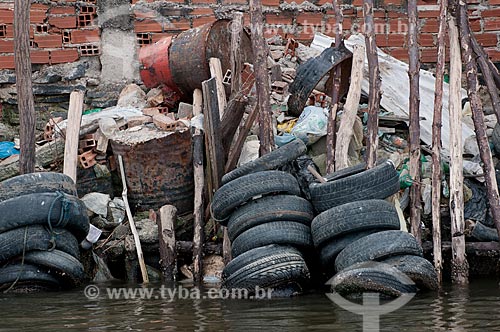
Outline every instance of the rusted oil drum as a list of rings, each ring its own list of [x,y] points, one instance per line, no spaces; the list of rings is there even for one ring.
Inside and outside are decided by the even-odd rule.
[[[219,20],[190,30],[184,31],[175,38],[172,43],[169,52],[170,69],[172,74],[172,79],[182,92],[189,93],[197,88],[201,88],[201,83],[211,77],[208,60],[212,57],[219,58],[221,62],[223,75],[230,67],[231,21],[227,20]],[[241,41],[241,46],[240,51],[242,55],[243,62],[248,62],[253,63],[253,54],[250,36],[245,32]]]
[[[128,196],[131,205],[138,211],[158,210],[162,206],[168,204],[175,205],[180,215],[193,211],[194,180],[192,163],[191,134],[188,128],[174,132],[160,131],[154,128],[143,127],[140,131],[132,131],[128,130],[121,132],[114,137],[111,143],[114,155],[118,161],[118,155],[122,155],[127,180]]]
[[[172,41],[172,37],[166,37],[152,45],[142,47],[139,52],[139,60],[141,64],[140,71],[140,75],[143,82],[148,88],[156,87],[162,84],[166,84],[171,88],[176,88],[172,79],[172,75],[170,71],[168,51]]]

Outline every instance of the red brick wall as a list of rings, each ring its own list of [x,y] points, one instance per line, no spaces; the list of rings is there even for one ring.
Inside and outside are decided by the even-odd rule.
[[[84,56],[93,56],[99,54],[99,38],[100,32],[97,26],[96,5],[96,0],[88,0],[84,1],[66,0],[50,5],[33,3],[30,12],[30,42],[32,47],[31,56],[32,64],[53,64],[73,62]],[[13,30],[14,10],[12,2],[0,3],[0,69],[14,69],[14,34]]]
[[[308,0],[315,5],[304,5],[302,0],[294,0],[300,5],[296,6],[291,5],[292,0],[262,0],[266,22],[265,35],[269,37],[277,33],[290,36],[303,41],[310,41],[313,37],[315,30],[333,36],[335,29],[335,17],[331,4],[331,0]],[[176,34],[185,29],[198,26],[222,16],[218,12],[224,7],[237,6],[247,9],[248,0],[187,0],[178,2],[186,7],[188,14],[179,18],[171,17],[163,18],[153,10],[144,10],[143,6],[134,10],[136,20],[135,27],[140,45],[155,42],[163,36]],[[375,20],[377,45],[387,52],[399,59],[406,61],[408,57],[407,50],[407,17],[403,4],[407,1],[397,0],[382,0],[383,4],[374,11]],[[500,60],[500,0],[469,0],[469,13],[473,31],[476,32],[479,43],[483,45],[491,58],[496,62]],[[419,8],[421,59],[422,63],[435,63],[437,54],[436,45],[437,38],[439,9],[436,0],[423,1],[419,0]],[[343,2],[344,13],[343,32],[346,37],[354,31],[362,31],[363,19],[362,6],[363,0],[349,0]],[[249,16],[245,13],[245,24],[249,24]]]
[[[97,26],[96,0],[68,0],[55,2],[51,5],[33,4],[31,10],[31,19],[32,61],[36,64],[52,64],[76,61],[83,56],[99,55],[99,30]],[[133,5],[134,26],[138,44],[142,46],[155,42],[165,36],[173,35],[190,28],[198,26],[222,17],[228,17],[232,9],[248,11],[248,0],[187,0],[159,1],[169,5],[157,11],[153,0],[144,1],[130,0]],[[276,34],[287,35],[303,41],[310,41],[316,30],[330,35],[334,34],[335,23],[334,14],[329,0],[311,0],[309,4],[298,0],[297,7],[284,0],[262,0],[266,22],[265,33],[267,37]],[[406,31],[407,18],[402,5],[403,0],[382,0],[384,4],[375,10],[375,18],[378,46],[399,59],[407,60]],[[500,0],[469,0],[470,19],[478,40],[485,48],[491,58],[495,61],[500,61]],[[438,7],[436,0],[420,1],[419,6],[421,59],[423,63],[433,63],[436,59],[436,44]],[[0,68],[13,68],[13,3],[0,3]],[[362,0],[344,0],[344,35],[349,35],[352,31],[360,30],[363,23],[362,8]],[[245,24],[249,22],[248,14],[245,12]]]

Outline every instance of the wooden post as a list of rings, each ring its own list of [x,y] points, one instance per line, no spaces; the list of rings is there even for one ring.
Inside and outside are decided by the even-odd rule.
[[[225,110],[227,105],[226,95],[223,83],[223,75],[222,70],[221,63],[220,59],[216,58],[209,58],[209,66],[211,74],[211,77],[216,79],[216,87],[218,103],[219,113],[219,118],[222,119]]]
[[[259,109],[259,123],[260,131],[259,135],[260,143],[260,156],[265,155],[274,149],[274,138],[272,122],[272,116],[270,104],[270,88],[269,77],[267,67],[267,46],[263,34],[263,20],[261,0],[250,0],[250,15],[252,28],[251,33],[252,45],[254,53],[254,70],[256,83],[257,105]]]
[[[409,33],[408,35],[409,57],[409,69],[408,73],[410,82],[409,101],[409,116],[410,122],[409,129],[410,133],[409,138],[410,152],[409,173],[412,180],[412,184],[410,188],[410,214],[411,232],[419,243],[421,243],[421,214],[420,183],[421,179],[420,154],[420,132],[419,105],[420,101],[419,96],[419,73],[420,67],[418,37],[418,17],[417,0],[408,0]]]
[[[440,212],[441,190],[441,141],[443,85],[445,62],[445,47],[447,10],[448,0],[440,0],[439,30],[438,31],[438,52],[436,70],[434,109],[432,129],[432,195],[431,199],[432,201],[433,249],[434,265],[438,278],[439,284],[442,284],[442,263],[441,240],[441,217]]]
[[[243,13],[235,11],[233,14],[231,25],[231,52],[230,56],[231,68],[231,95],[234,95],[240,91],[241,87],[242,58],[241,45],[242,36],[244,31]]]
[[[71,93],[68,114],[68,119],[65,140],[65,153],[63,171],[67,175],[76,183],[76,179],[78,156],[78,152],[81,121],[82,117],[84,93],[83,91],[76,90]]]
[[[336,155],[335,153],[337,136],[336,129],[336,123],[338,106],[342,73],[341,70],[341,65],[337,65],[333,72],[333,77],[332,96],[331,107],[328,119],[327,130],[327,145],[326,173],[333,173],[336,168]],[[337,47],[340,45],[342,36],[342,28],[343,18],[342,9],[337,0],[333,0],[333,4],[335,15],[336,23],[335,46]]]
[[[349,166],[348,150],[351,139],[353,135],[353,127],[357,114],[361,92],[361,86],[363,78],[364,57],[365,51],[365,47],[361,45],[355,45],[353,48],[353,55],[351,75],[351,80],[349,89],[344,107],[344,111],[341,120],[336,142],[335,153],[336,157],[335,158],[336,170],[340,170]]]
[[[35,135],[36,117],[32,85],[32,72],[29,41],[30,37],[30,1],[22,0],[15,0],[14,7],[14,36],[16,84],[18,107],[20,118],[20,150],[19,165],[21,174],[32,173],[35,171]]]
[[[194,192],[194,210],[193,214],[194,220],[194,224],[193,251],[194,281],[199,283],[202,279],[202,271],[204,235],[204,206],[203,202],[204,182],[204,172],[203,168],[204,162],[204,154],[203,131],[198,128],[194,128],[193,137],[193,155],[194,177],[194,183],[195,187]],[[202,90],[196,89],[193,94],[193,114],[195,117],[202,115]]]
[[[365,38],[369,72],[369,84],[368,121],[367,125],[368,129],[367,160],[367,168],[369,169],[375,166],[377,157],[378,137],[378,114],[380,105],[381,93],[381,82],[379,69],[373,17],[373,0],[365,0],[363,8],[365,27]]]
[[[142,249],[139,236],[133,217],[128,200],[127,196],[128,192],[126,181],[124,168],[122,156],[118,154],[118,159],[123,188],[122,194],[122,198],[125,204],[126,212],[130,227],[133,236],[138,258],[142,276],[143,283],[149,283],[149,278],[146,267],[144,259],[144,255]]]
[[[160,265],[164,280],[175,281],[177,268],[176,263],[177,257],[176,253],[175,230],[175,223],[177,219],[177,210],[175,206],[171,205],[165,205],[160,208],[160,219],[158,223],[159,239]]]
[[[449,24],[450,52],[450,84],[449,103],[450,135],[450,208],[451,222],[452,244],[452,281],[461,284],[468,284],[468,263],[466,259],[464,230],[465,226],[463,210],[464,208],[463,185],[462,134],[462,125],[461,120],[462,116],[461,101],[461,83],[462,65],[460,57],[461,52],[460,48],[458,32],[455,19],[450,19]]]
[[[218,100],[217,94],[216,79],[214,78],[209,79],[209,80],[202,82],[204,109],[204,127],[207,140],[210,162],[212,173],[212,180],[213,190],[217,190],[220,185],[220,181],[224,173],[224,153],[221,140],[220,131],[220,124]]]
[[[463,51],[463,61],[465,65],[466,77],[468,89],[468,95],[472,111],[472,116],[481,159],[483,164],[483,171],[487,189],[487,194],[491,212],[498,232],[500,237],[500,202],[498,189],[492,157],[485,126],[484,117],[481,100],[478,94],[477,63],[472,51],[471,33],[468,21],[467,4],[463,1],[459,1],[458,8],[458,19],[460,30],[460,37],[461,47]]]

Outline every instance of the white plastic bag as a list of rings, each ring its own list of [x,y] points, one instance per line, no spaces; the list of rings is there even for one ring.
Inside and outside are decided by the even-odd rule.
[[[309,106],[304,109],[299,118],[291,133],[293,135],[300,139],[309,145],[314,143],[327,134],[328,110],[320,107],[313,106]]]

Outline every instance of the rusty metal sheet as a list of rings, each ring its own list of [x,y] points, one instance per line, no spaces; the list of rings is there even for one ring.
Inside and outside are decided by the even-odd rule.
[[[324,50],[319,56],[310,59],[298,67],[295,80],[290,84],[289,88],[290,96],[288,102],[288,113],[295,116],[299,116],[307,103],[309,96],[322,78],[338,65],[347,60],[352,58],[352,54],[343,43],[337,47],[331,47]]]
[[[179,214],[184,214],[193,211],[194,183],[192,161],[191,130],[185,129],[139,143],[129,144],[120,140],[111,142],[114,155],[122,155],[129,194],[129,200],[135,211],[146,211],[150,209],[157,209],[166,204],[173,204],[178,210]]]

